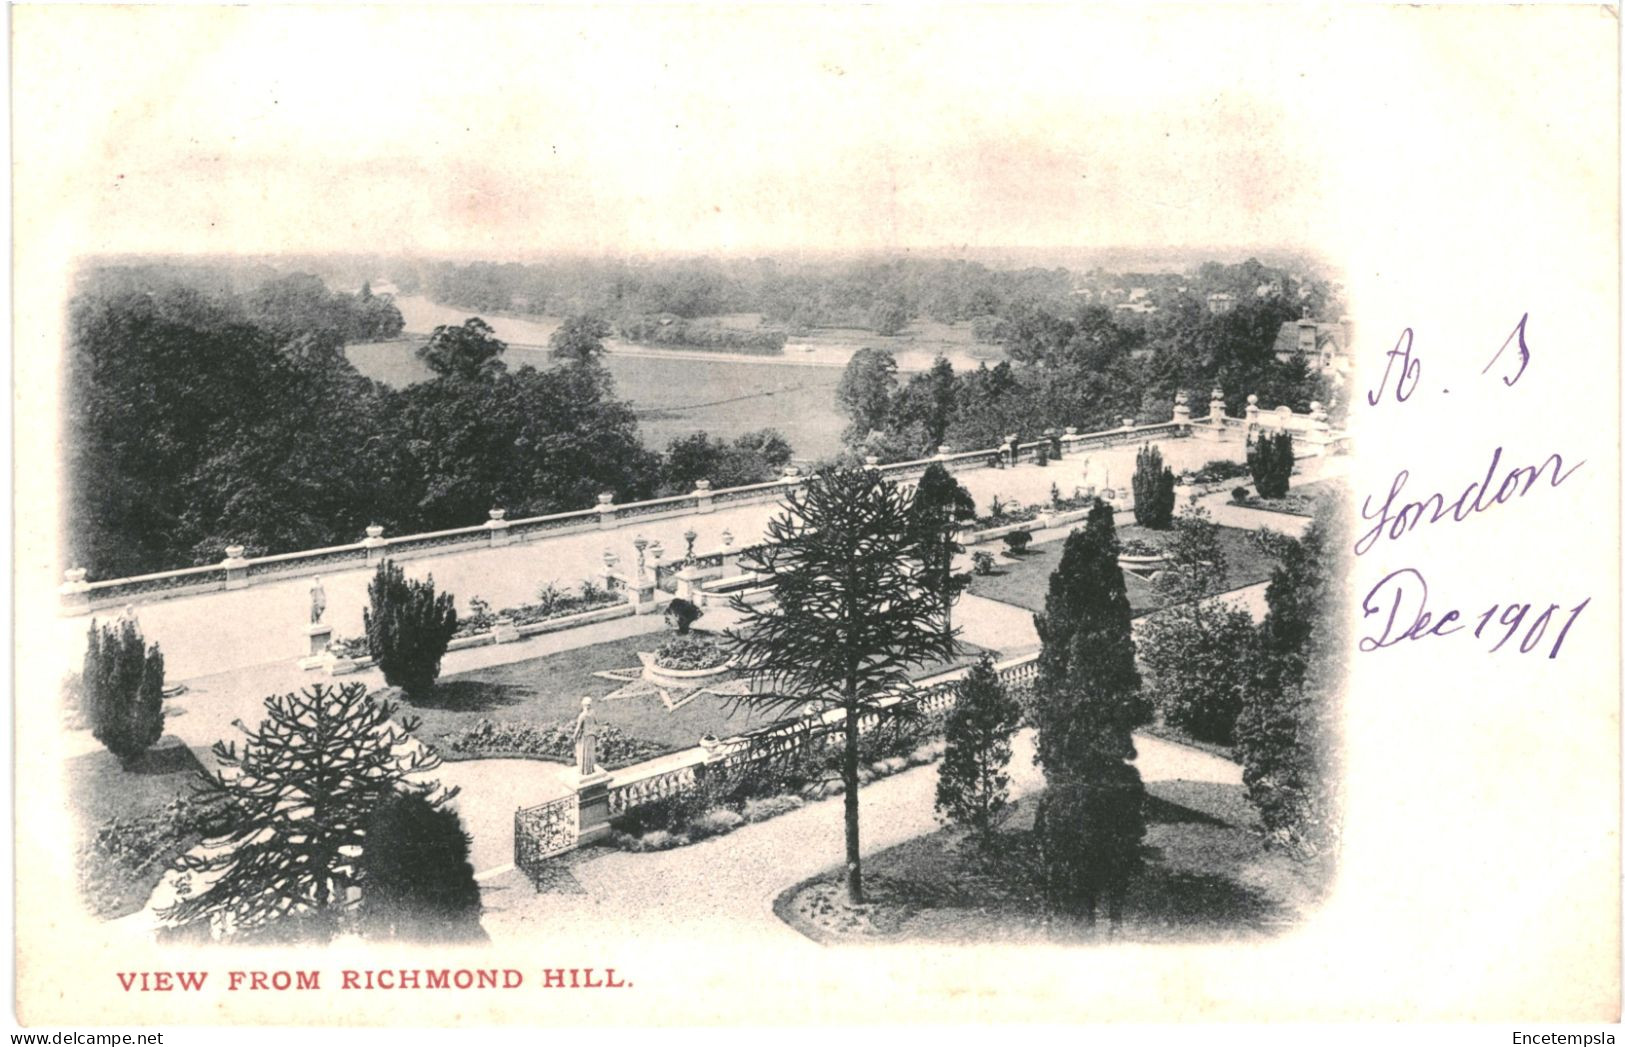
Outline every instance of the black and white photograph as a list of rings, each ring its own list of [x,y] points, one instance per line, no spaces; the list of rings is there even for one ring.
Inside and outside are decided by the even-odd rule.
[[[1619,420],[1617,8],[1477,6],[175,6],[12,7],[15,1018],[21,1026],[798,1026],[831,1022],[1619,1021]]]

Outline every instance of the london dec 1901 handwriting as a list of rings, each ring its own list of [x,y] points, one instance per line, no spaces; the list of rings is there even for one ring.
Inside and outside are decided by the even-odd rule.
[[[1400,495],[1411,474],[1401,467],[1380,504],[1368,496],[1362,504],[1361,517],[1373,524],[1354,541],[1356,555],[1370,553],[1385,537],[1393,543],[1423,524],[1463,523],[1471,516],[1530,493],[1544,476],[1552,489],[1566,482],[1586,461],[1575,462],[1565,470],[1561,453],[1551,453],[1538,466],[1526,465],[1510,469],[1496,482],[1504,447],[1495,447],[1482,481],[1469,482],[1452,502],[1440,491],[1418,501],[1401,502]],[[1437,615],[1428,609],[1428,585],[1421,571],[1411,566],[1389,572],[1366,594],[1361,604],[1362,618],[1378,620],[1381,630],[1361,637],[1357,646],[1365,653],[1391,647],[1403,641],[1453,635],[1467,628],[1470,621],[1454,608]],[[1505,628],[1489,651],[1499,651],[1520,631],[1524,632],[1516,648],[1522,654],[1542,649],[1546,633],[1563,606],[1554,602],[1530,618],[1536,604],[1516,601],[1505,604],[1496,603],[1478,615],[1472,634],[1476,640]],[[1379,406],[1397,367],[1392,400],[1403,405],[1415,393],[1421,378],[1422,362],[1414,347],[1414,332],[1407,327],[1389,352],[1380,384],[1366,395],[1369,406]],[[1517,366],[1500,376],[1505,387],[1514,387],[1532,360],[1527,338],[1529,315],[1525,313],[1480,374],[1487,374],[1515,345]],[[1589,595],[1569,609],[1546,655],[1556,659],[1573,625],[1590,602]]]

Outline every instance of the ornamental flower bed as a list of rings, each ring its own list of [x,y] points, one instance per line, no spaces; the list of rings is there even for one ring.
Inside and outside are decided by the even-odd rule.
[[[1137,538],[1131,538],[1120,541],[1120,555],[1134,557],[1159,557],[1164,555],[1164,549],[1152,542]]]
[[[975,531],[1035,520],[1046,509],[1042,505],[1014,510],[1000,508],[994,512],[978,517],[973,520],[969,529]]]
[[[337,658],[358,660],[371,658],[371,653],[366,636],[348,638],[335,636],[327,644],[327,650]]]
[[[721,667],[728,661],[728,653],[713,640],[690,635],[674,637],[658,648],[655,654],[655,664],[661,668],[683,671],[703,670]]]
[[[502,609],[492,613],[487,610],[488,605],[481,601],[476,604],[476,610],[469,617],[460,619],[453,638],[477,635],[490,631],[497,619],[507,619],[516,626],[523,626],[615,605],[624,602],[622,597],[591,585],[574,594],[559,592],[550,588],[544,589],[538,601]]]
[[[448,734],[441,741],[441,754],[444,759],[453,760],[505,757],[533,758],[568,763],[574,760],[573,724],[561,722],[540,724],[482,718],[468,728]],[[619,769],[662,754],[666,748],[651,742],[629,737],[616,725],[600,723],[597,744],[597,760],[605,769]]]

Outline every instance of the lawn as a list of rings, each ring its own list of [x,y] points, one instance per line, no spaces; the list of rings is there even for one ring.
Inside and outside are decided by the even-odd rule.
[[[81,889],[88,907],[98,916],[109,920],[141,910],[174,857],[196,845],[202,835],[197,829],[197,807],[191,800],[207,750],[192,750],[174,736],[167,736],[126,771],[111,754],[101,750],[69,759],[66,769],[71,807],[80,817],[77,848]]]
[[[484,719],[544,726],[572,724],[584,696],[594,697],[594,716],[661,754],[691,747],[707,732],[723,739],[781,719],[782,711],[758,711],[735,706],[728,696],[700,692],[670,710],[657,692],[647,687],[635,687],[637,693],[601,700],[630,683],[593,675],[599,671],[625,671],[628,678],[641,668],[637,652],[655,650],[670,634],[656,633],[622,639],[443,678],[430,698],[414,703],[401,699],[402,711],[420,718],[419,739],[450,753],[443,739]],[[968,664],[982,649],[967,644],[967,650],[951,664]],[[936,665],[914,674],[920,678],[943,671],[949,665]],[[731,674],[702,681],[702,685],[723,684],[736,678]]]
[[[743,433],[769,427],[777,428],[789,441],[798,460],[816,460],[839,452],[841,433],[848,421],[836,405],[835,390],[841,375],[840,368],[769,362],[745,362],[609,352],[602,361],[615,381],[616,396],[631,403],[645,447],[662,451],[672,441],[701,431],[730,440]],[[422,338],[404,338],[390,341],[347,345],[345,353],[361,374],[397,388],[430,379],[433,373],[415,357]],[[542,369],[555,366],[543,351],[511,346],[503,359],[511,370],[528,364]]]
[[[1029,547],[1025,554],[1012,562],[1000,562],[992,575],[973,575],[970,593],[1035,611],[1043,611],[1049,577],[1058,564],[1063,542],[1053,541]],[[1224,592],[1269,580],[1277,561],[1257,548],[1246,529],[1219,527],[1219,538],[1227,563]],[[1124,583],[1131,607],[1137,618],[1161,606],[1159,598],[1150,582],[1125,570]],[[1119,539],[1147,538],[1151,532],[1137,525],[1118,529]]]
[[[845,904],[840,870],[832,870],[781,894],[774,910],[797,930],[825,944],[885,941],[919,943],[1064,943],[1084,940],[1082,927],[1048,916],[1040,891],[1032,824],[1037,796],[1017,801],[995,847],[985,853],[969,843],[958,829],[948,827],[865,858],[865,880],[870,903],[856,910]],[[1154,943],[1187,943],[1263,939],[1298,923],[1318,903],[1318,876],[1326,872],[1265,848],[1259,836],[1245,827],[1227,823],[1210,812],[1250,816],[1244,798],[1206,794],[1239,793],[1241,787],[1187,782],[1155,782],[1148,784],[1146,866],[1133,883],[1125,902],[1121,940]]]

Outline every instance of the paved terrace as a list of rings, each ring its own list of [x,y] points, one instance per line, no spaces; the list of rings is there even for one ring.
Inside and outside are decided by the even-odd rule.
[[[631,518],[610,529],[571,533],[494,547],[465,549],[403,561],[409,577],[432,576],[439,590],[455,594],[460,611],[477,595],[497,608],[531,601],[538,587],[550,581],[567,588],[603,573],[605,549],[618,553],[622,571],[637,561],[632,539],[639,536],[662,543],[668,559],[681,556],[686,545],[683,534],[694,528],[698,553],[720,551],[724,530],[733,534],[735,548],[761,541],[768,520],[780,510],[777,502],[757,502],[645,521]],[[134,603],[145,636],[163,648],[168,681],[179,682],[275,663],[287,664],[289,684],[318,679],[292,670],[294,661],[306,653],[311,580],[309,575],[261,581],[247,588]],[[1042,467],[1027,463],[1004,469],[983,467],[955,472],[984,512],[994,496],[1027,504],[1048,502],[1052,483],[1068,496],[1076,486],[1125,487],[1132,476],[1136,446],[1127,445],[1079,451]],[[339,637],[360,635],[371,565],[349,567],[321,576],[328,604],[324,619]],[[1177,472],[1194,469],[1215,458],[1241,459],[1244,454],[1240,431],[1227,439],[1161,436],[1155,439],[1167,465]],[[60,617],[60,639],[68,666],[78,662],[90,616]],[[536,655],[530,643],[489,648],[489,655],[505,662]],[[108,607],[95,613],[104,619],[118,612]]]

